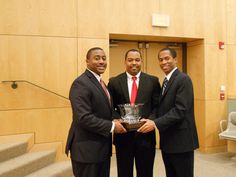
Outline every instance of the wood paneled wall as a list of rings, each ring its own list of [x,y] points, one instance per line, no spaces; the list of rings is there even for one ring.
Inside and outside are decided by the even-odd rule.
[[[26,35],[52,36],[77,37],[77,0],[20,0],[22,1],[16,0],[10,0],[6,1],[4,0],[0,0],[0,5],[1,3],[0,10],[1,14],[0,19],[1,26],[0,27],[0,34]]]
[[[85,56],[88,49],[95,46],[101,46],[109,57],[109,34],[120,34],[141,36],[168,37],[175,37],[185,42],[187,38],[203,40],[188,41],[188,72],[193,80],[195,92],[195,108],[197,125],[202,151],[213,151],[227,145],[224,141],[218,140],[219,126],[219,121],[227,117],[227,107],[226,101],[219,101],[219,93],[220,85],[226,85],[226,97],[236,97],[236,90],[236,38],[236,2],[232,0],[172,0],[168,1],[162,0],[152,0],[146,1],[138,0],[39,0],[0,0],[0,80],[11,80],[20,79],[27,80],[67,97],[71,83],[75,77],[83,72],[86,67]],[[29,86],[24,87],[29,91],[19,92],[15,89],[13,94],[11,88],[0,83],[1,94],[0,103],[1,109],[21,109],[29,121],[33,121],[28,114],[31,110],[40,122],[41,116],[51,118],[52,114],[43,109],[63,104],[69,107],[69,101],[45,95],[43,91],[33,89]],[[4,129],[0,128],[0,134],[21,133],[34,130],[28,129],[27,124],[19,129],[15,123],[15,117],[21,117],[18,121],[24,120],[23,115],[16,111],[5,112],[0,110],[0,118],[8,121]],[[151,27],[151,13],[166,14],[170,16],[170,26],[166,28]],[[54,141],[58,131],[54,128],[54,135],[45,128],[45,133],[39,132],[40,142]],[[65,126],[71,121],[71,113],[66,110],[64,115],[58,114],[66,108],[59,108],[52,111],[60,118],[58,120],[67,122]],[[32,95],[34,93],[37,99],[49,100],[37,102],[34,96],[24,99],[24,104],[18,99],[14,103],[14,96],[18,94],[17,98],[21,98],[19,95]],[[225,50],[218,50],[218,41],[225,41]],[[58,140],[65,142],[66,129],[65,127]],[[109,77],[109,67],[103,77],[107,82]],[[33,108],[38,107],[39,114],[35,114]],[[41,120],[48,126],[54,123]],[[12,128],[16,129],[15,133]]]

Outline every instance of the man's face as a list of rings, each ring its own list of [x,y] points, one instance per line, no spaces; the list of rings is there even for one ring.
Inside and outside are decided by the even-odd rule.
[[[100,49],[91,51],[91,53],[89,57],[86,61],[87,65],[87,68],[99,75],[104,73],[106,69],[107,65],[106,55],[105,54],[103,50],[98,50]]]
[[[138,73],[141,69],[142,60],[139,52],[134,51],[130,51],[128,54],[126,60],[125,58],[126,71],[133,76],[137,75]]]
[[[176,67],[177,63],[177,62],[176,58],[173,58],[169,50],[163,50],[165,51],[161,51],[159,54],[159,63],[161,68],[166,75],[168,74]]]

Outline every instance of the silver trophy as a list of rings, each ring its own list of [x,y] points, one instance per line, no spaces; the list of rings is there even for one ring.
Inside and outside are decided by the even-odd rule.
[[[141,117],[142,110],[143,104],[121,104],[119,105],[118,105],[120,112],[121,117],[123,121],[122,123],[124,127],[128,131],[136,130],[144,124],[145,122],[141,121],[143,122],[140,121]]]

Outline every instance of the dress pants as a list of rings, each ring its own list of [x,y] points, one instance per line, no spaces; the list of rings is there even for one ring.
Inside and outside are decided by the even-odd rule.
[[[138,144],[134,141],[132,143],[132,141],[127,144],[123,146],[116,146],[116,153],[117,163],[118,177],[133,177],[133,173],[134,161],[136,166],[137,177],[153,177],[153,167],[155,155],[155,146],[153,143],[152,145]]]
[[[193,177],[194,163],[194,153],[193,151],[181,153],[166,153],[162,151],[162,155],[163,161],[165,165],[166,177]]]
[[[110,175],[110,157],[109,159],[103,162],[99,163],[83,163],[72,160],[72,165],[73,173],[75,177],[109,177]]]

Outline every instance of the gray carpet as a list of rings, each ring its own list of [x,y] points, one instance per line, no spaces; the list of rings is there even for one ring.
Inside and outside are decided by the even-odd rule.
[[[206,154],[201,153],[196,151],[195,154],[195,170],[194,168],[195,177],[236,177],[236,160],[232,159],[233,155],[235,155],[236,157],[236,154],[226,153]],[[154,167],[154,177],[165,177],[165,173],[164,166],[162,161],[161,154],[159,150],[157,150],[155,162]],[[114,153],[113,155],[111,165],[111,173],[110,177],[117,177],[116,164],[116,158]],[[135,175],[135,171],[134,169],[134,173]]]

